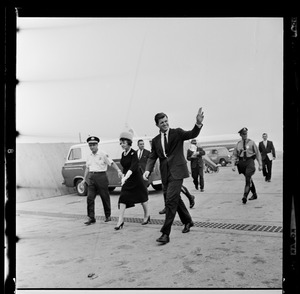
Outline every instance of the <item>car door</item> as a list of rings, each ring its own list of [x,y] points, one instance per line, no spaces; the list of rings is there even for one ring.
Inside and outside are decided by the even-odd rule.
[[[64,178],[66,186],[71,187],[73,187],[75,183],[74,182],[76,178],[81,178],[83,177],[86,166],[85,156],[83,151],[81,147],[73,147],[75,148],[71,148],[68,154],[67,159],[64,165],[62,170],[62,174]]]

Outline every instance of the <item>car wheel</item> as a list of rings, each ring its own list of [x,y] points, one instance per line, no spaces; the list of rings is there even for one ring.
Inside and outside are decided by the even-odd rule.
[[[220,162],[221,166],[226,166],[226,162],[225,159],[221,158],[223,159],[220,159]]]
[[[158,184],[154,185],[156,184],[151,184],[153,188],[157,191],[163,190],[162,189],[162,184]]]
[[[108,187],[108,189],[110,192],[114,191],[116,187]]]
[[[79,184],[81,184],[82,180],[78,180],[76,183],[76,190],[78,195],[81,196],[86,196],[87,194],[87,184],[85,183],[83,187],[81,187],[83,186]]]

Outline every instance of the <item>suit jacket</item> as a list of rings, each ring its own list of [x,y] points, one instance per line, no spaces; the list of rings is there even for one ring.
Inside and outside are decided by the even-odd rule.
[[[267,153],[272,153],[273,157],[276,157],[274,145],[273,145],[272,141],[268,141],[267,139],[267,144],[266,148],[262,140],[259,144],[259,150],[261,154],[262,160],[265,160],[266,156],[267,158]]]
[[[197,147],[197,151],[200,153],[196,156],[198,157],[192,157],[193,153],[193,151],[189,149],[187,151],[187,161],[188,159],[191,163],[191,169],[193,169],[199,167],[203,167],[203,161],[202,156],[205,155],[205,151],[200,147]]]
[[[174,179],[179,179],[188,178],[189,174],[187,166],[187,162],[183,153],[183,142],[190,139],[194,138],[198,136],[202,127],[201,125],[200,129],[196,124],[193,129],[189,131],[185,131],[181,128],[173,129],[169,128],[168,147],[168,156],[166,157],[164,156],[163,149],[161,143],[161,133],[152,139],[152,147],[151,152],[148,159],[146,167],[146,171],[152,171],[155,163],[159,157],[160,163],[160,169],[162,182],[164,185],[167,184],[168,172],[169,171]]]
[[[141,157],[139,160],[139,162],[141,169],[141,170],[143,174],[146,168],[147,161],[150,154],[150,151],[146,149],[144,149]]]

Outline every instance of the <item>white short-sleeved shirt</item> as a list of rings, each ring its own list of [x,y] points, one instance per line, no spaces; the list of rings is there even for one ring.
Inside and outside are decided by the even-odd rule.
[[[104,152],[100,150],[98,150],[96,154],[91,153],[88,157],[87,160],[86,165],[89,169],[90,172],[100,172],[107,171],[108,166],[112,166],[111,165],[113,162],[113,160],[109,158],[107,154]]]

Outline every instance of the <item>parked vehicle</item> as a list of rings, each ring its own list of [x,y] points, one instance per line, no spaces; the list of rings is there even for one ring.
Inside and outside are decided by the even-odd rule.
[[[219,164],[222,166],[226,166],[226,165],[231,163],[231,155],[229,151],[226,147],[210,147],[208,148],[202,148],[205,150],[206,154],[215,164]]]
[[[87,143],[72,145],[69,150],[63,167],[62,168],[63,184],[69,187],[75,187],[78,194],[82,196],[87,195],[87,184],[85,184],[83,188],[80,184],[83,179],[84,174],[86,166],[86,158],[91,152],[89,147]],[[120,162],[122,151],[118,140],[108,140],[110,141],[100,142],[99,144],[99,148],[108,154],[110,158],[112,158],[117,165],[122,171],[122,165],[121,167]],[[155,165],[154,169],[149,178],[149,184],[156,190],[161,190],[162,186],[161,177],[159,167],[159,161],[157,161]],[[121,187],[121,182],[115,169],[111,167],[108,167],[107,174],[109,182],[109,190],[112,191],[117,187]],[[151,139],[147,137],[148,138],[139,138],[133,140],[133,150],[137,143],[138,139],[143,139],[145,143],[145,149],[151,150]]]

